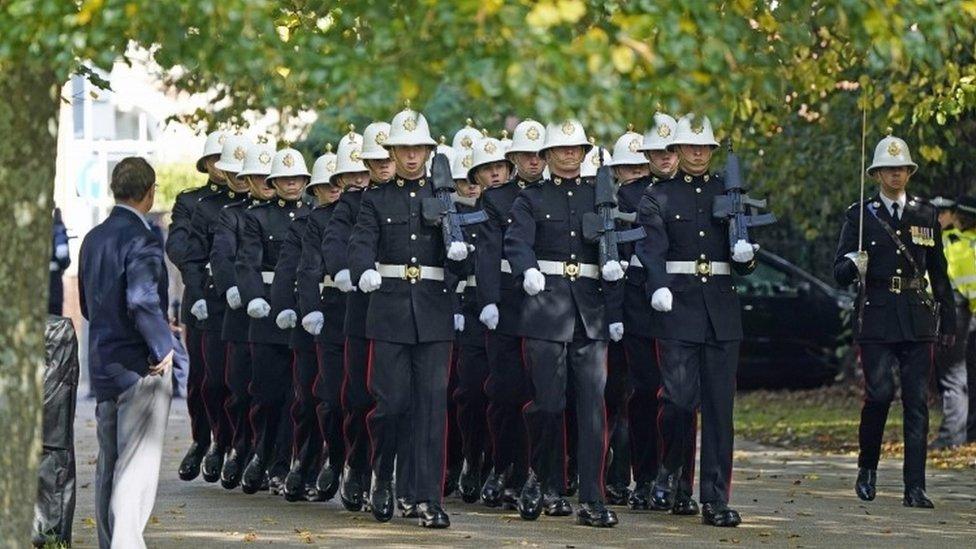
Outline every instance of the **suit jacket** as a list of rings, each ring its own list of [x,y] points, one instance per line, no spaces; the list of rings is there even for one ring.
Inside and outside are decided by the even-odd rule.
[[[512,221],[504,237],[504,246],[514,274],[521,275],[530,268],[538,268],[538,260],[599,264],[598,244],[584,241],[582,229],[583,213],[595,211],[595,188],[592,180],[577,177],[573,179],[552,178],[526,187],[514,201],[510,215]],[[587,338],[594,340],[608,340],[608,324],[621,321],[619,282],[609,283],[580,276],[574,280],[562,275],[546,275],[546,289],[535,296],[525,296],[521,316],[521,334],[530,338],[564,342],[572,342],[578,322],[582,324]]]
[[[686,274],[667,274],[666,261],[687,261],[732,262],[727,220],[714,218],[711,214],[715,197],[725,192],[722,176],[711,174],[692,176],[679,171],[675,177],[648,187],[644,192],[638,208],[638,221],[645,229],[647,236],[636,244],[636,252],[646,271],[648,299],[658,288],[669,287],[673,296],[673,309],[664,314],[651,309],[651,329],[653,337],[699,343],[705,343],[713,329],[716,341],[742,340],[741,307],[730,275],[705,276]],[[754,258],[749,264],[731,263],[737,273],[748,274],[756,267]]]
[[[186,256],[190,248],[189,243],[191,232],[191,222],[192,214],[197,204],[202,197],[219,192],[221,187],[212,181],[205,185],[184,191],[177,195],[173,208],[165,246],[166,254],[170,260],[177,268],[184,279],[186,275]],[[193,302],[187,302],[185,279],[184,281],[184,292],[181,302],[180,322],[185,325],[195,327],[197,323],[196,319],[189,312]]]
[[[115,398],[148,373],[149,365],[158,363],[171,351],[176,351],[174,367],[177,377],[186,377],[186,353],[170,328],[167,317],[167,278],[161,242],[135,212],[116,206],[107,219],[89,232],[81,246],[78,278],[81,312],[89,323],[89,369],[92,389],[99,401]]]
[[[325,266],[325,273],[334,277],[339,271],[349,268],[348,249],[363,198],[368,190],[347,190],[342,193],[326,226],[321,248]],[[343,320],[343,331],[346,336],[364,338],[366,330],[366,314],[369,306],[370,296],[358,290],[358,279],[351,279],[355,289],[345,295],[345,316]]]
[[[893,218],[881,201],[876,195],[866,202],[864,218],[864,247],[869,257],[866,279],[866,293],[858,303],[859,308],[863,306],[862,322],[853,322],[856,341],[869,342],[930,341],[937,337],[937,321],[950,334],[955,324],[955,311],[936,208],[914,196],[908,198],[899,221]],[[842,286],[851,285],[857,278],[856,266],[844,255],[857,250],[858,229],[860,213],[859,203],[854,203],[846,212],[834,265],[835,280]],[[934,301],[939,304],[939,315],[926,303],[928,290],[904,289],[898,292],[892,291],[892,277],[912,278],[912,267],[889,234],[883,228],[879,219],[891,227],[917,264],[923,276],[927,275]]]
[[[345,317],[346,296],[335,287],[319,288],[326,274],[325,263],[322,252],[326,229],[329,225],[337,206],[338,202],[316,207],[310,212],[306,229],[302,237],[301,248],[301,255],[297,271],[297,298],[301,317],[315,311],[323,312],[324,326],[315,341],[340,343],[344,340],[343,325]]]

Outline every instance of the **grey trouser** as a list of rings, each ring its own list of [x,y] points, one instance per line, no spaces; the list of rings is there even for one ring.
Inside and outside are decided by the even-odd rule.
[[[99,402],[96,408],[97,430],[99,453],[96,475],[96,517],[100,549],[137,549],[146,547],[142,535],[153,508],[158,483],[164,436],[173,393],[173,377],[169,373],[163,376],[146,376],[114,399]]]

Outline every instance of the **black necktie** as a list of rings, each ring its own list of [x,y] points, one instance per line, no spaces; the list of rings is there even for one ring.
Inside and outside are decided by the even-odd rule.
[[[896,221],[900,221],[899,208],[899,203],[895,202],[893,203],[892,204],[892,216]]]

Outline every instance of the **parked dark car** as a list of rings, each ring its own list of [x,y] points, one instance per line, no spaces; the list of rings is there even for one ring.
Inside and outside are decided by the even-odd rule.
[[[811,387],[828,383],[837,376],[845,360],[850,360],[850,329],[847,321],[853,308],[854,299],[851,293],[833,287],[775,254],[760,249],[757,268],[751,275],[744,277],[736,276],[734,282],[741,301],[745,336],[742,346],[738,378],[739,387]]]

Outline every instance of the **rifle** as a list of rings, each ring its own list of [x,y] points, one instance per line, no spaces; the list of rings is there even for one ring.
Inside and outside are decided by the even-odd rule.
[[[595,201],[597,212],[585,212],[582,219],[582,229],[584,239],[589,242],[599,242],[599,259],[601,267],[609,261],[619,261],[619,255],[618,244],[636,241],[644,238],[646,234],[643,227],[639,227],[620,231],[616,230],[615,221],[619,219],[633,222],[631,214],[621,214],[617,208],[615,181],[610,167],[603,165],[603,152],[601,149],[601,165],[597,171],[595,190]]]
[[[461,227],[487,221],[488,215],[482,210],[466,213],[458,213],[451,195],[455,192],[454,183],[451,175],[450,162],[444,154],[438,153],[433,156],[431,171],[431,179],[435,197],[424,198],[421,204],[423,219],[431,226],[441,226],[446,251],[453,242],[465,242]],[[473,245],[467,244],[469,251],[473,251]]]
[[[731,137],[728,142],[728,149],[729,153],[726,166],[724,183],[726,194],[715,196],[713,206],[713,218],[729,219],[729,238],[730,248],[734,246],[737,241],[743,240],[749,243],[748,228],[772,224],[777,220],[773,213],[757,213],[758,209],[767,207],[767,199],[754,199],[747,195],[742,179],[740,162],[732,147]],[[747,207],[751,209],[750,213],[745,212]]]

